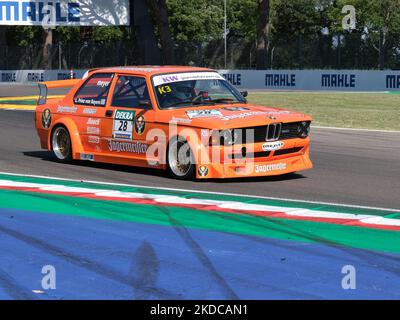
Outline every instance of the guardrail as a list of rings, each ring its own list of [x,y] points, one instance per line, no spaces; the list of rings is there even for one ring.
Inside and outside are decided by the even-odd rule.
[[[0,70],[0,83],[32,83],[46,81],[57,80],[61,80],[81,78],[86,70]]]
[[[295,90],[320,91],[378,91],[400,91],[400,71],[371,71],[349,70],[244,70],[218,70],[222,75],[235,86],[240,89]],[[62,80],[74,78],[81,78],[86,70],[0,70],[0,83],[25,83],[55,80]]]

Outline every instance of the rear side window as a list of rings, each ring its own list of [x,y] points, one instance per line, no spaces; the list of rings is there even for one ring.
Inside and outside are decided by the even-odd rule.
[[[139,108],[139,101],[145,100],[146,101],[150,101],[149,94],[145,78],[133,76],[119,76],[116,84],[113,96],[112,105],[114,107],[118,107]]]
[[[99,106],[104,107],[106,104],[109,91],[114,74],[108,73],[102,74],[95,74],[88,79],[77,92],[74,98],[74,103],[77,104],[95,106]]]

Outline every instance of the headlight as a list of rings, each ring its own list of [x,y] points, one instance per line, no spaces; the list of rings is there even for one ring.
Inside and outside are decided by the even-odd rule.
[[[299,137],[304,139],[308,137],[310,132],[310,122],[301,122],[298,127],[298,135]]]
[[[233,145],[237,143],[238,141],[239,135],[237,131],[238,130],[234,130],[230,129],[228,130],[224,130],[220,132],[221,141],[221,145]]]

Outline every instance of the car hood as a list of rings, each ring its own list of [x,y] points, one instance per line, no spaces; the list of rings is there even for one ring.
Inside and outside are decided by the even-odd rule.
[[[216,106],[203,106],[199,107],[169,110],[163,110],[160,115],[159,122],[172,122],[181,125],[211,129],[218,129],[241,128],[265,125],[269,123],[282,122],[311,121],[311,117],[298,112],[285,109],[275,108],[246,104],[236,104],[230,105],[224,104]]]

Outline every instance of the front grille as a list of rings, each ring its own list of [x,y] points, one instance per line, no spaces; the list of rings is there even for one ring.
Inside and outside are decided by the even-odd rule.
[[[291,123],[282,123],[273,124],[265,126],[260,126],[251,128],[239,129],[234,130],[243,138],[239,140],[244,142],[242,143],[248,143],[255,142],[255,143],[271,141],[282,140],[294,139],[299,137],[298,129],[301,122],[293,122]],[[251,130],[254,130],[252,135]],[[254,134],[254,138],[252,137]]]
[[[251,159],[262,158],[269,157],[270,156],[272,152],[271,151],[265,152],[267,151],[263,151],[252,153],[247,153],[243,150],[241,154],[239,153],[231,154],[230,153],[229,158],[234,160]],[[300,152],[303,148],[304,147],[293,147],[295,148],[290,148],[286,149],[278,150],[274,152],[273,156],[279,156],[292,154]]]
[[[269,157],[271,153],[270,151],[266,152],[264,151],[260,151],[262,152],[248,153],[244,154],[246,155],[240,154],[233,154],[229,155],[230,160],[231,159],[238,160],[247,159],[262,158]]]
[[[289,154],[296,153],[300,152],[303,148],[304,147],[297,147],[293,148],[285,149],[275,151],[274,156],[277,156]]]

